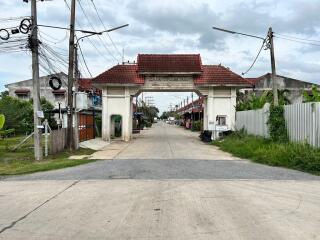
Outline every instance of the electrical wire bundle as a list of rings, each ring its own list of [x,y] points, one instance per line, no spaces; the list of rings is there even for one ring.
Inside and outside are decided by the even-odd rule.
[[[30,32],[31,28],[31,21],[30,17],[15,17],[13,18],[0,18],[0,24],[5,26],[0,26],[0,53],[15,52],[27,51],[28,47],[28,36],[25,35]]]

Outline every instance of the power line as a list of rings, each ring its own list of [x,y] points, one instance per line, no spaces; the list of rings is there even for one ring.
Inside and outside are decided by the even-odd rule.
[[[293,42],[304,44],[309,45],[316,46],[320,47],[320,44],[317,44],[309,42],[305,42],[297,40],[284,37],[274,36],[277,38]]]
[[[109,63],[109,58],[108,60],[105,56],[105,54],[101,53],[101,51],[97,48],[96,43],[95,45],[89,37],[88,39],[87,39],[90,44],[103,59],[108,63]],[[65,3],[68,9],[70,10],[70,6],[68,4],[66,0],[64,0]],[[76,18],[76,22],[78,26],[79,25],[81,28],[81,25],[77,20]]]
[[[88,67],[83,54],[82,51],[82,50],[79,43],[78,44],[78,45],[80,52],[81,55],[86,68],[92,79],[92,75]]]
[[[14,17],[0,18],[0,22],[12,21],[19,20],[26,18],[30,18],[30,16],[21,16],[19,17]]]
[[[262,44],[258,52],[258,53],[255,58],[253,62],[248,69],[244,72],[242,72],[242,75],[245,75],[246,74],[252,69],[256,62],[265,44],[266,40],[267,39],[265,39]]]
[[[106,31],[108,30],[107,29],[102,20],[99,13],[93,0],[91,0],[91,4],[92,3],[96,13],[99,19],[103,26],[105,31]],[[111,42],[113,46],[120,56],[122,57],[122,55],[118,48],[116,46],[109,33],[107,32],[107,35]]]
[[[81,3],[81,0],[77,0],[82,11],[89,24],[94,31],[96,31],[95,27],[93,25],[85,12],[85,11]],[[101,45],[105,46],[104,47],[111,56],[116,62],[119,62],[119,58],[118,60],[114,55],[109,49],[106,45],[107,44],[103,44],[103,38],[102,40],[101,36],[97,35],[97,36],[101,42]]]
[[[311,42],[316,42],[320,43],[320,40],[309,39],[296,37],[291,36],[283,34],[278,33],[274,33],[276,34],[280,36],[281,36],[292,39]]]
[[[58,38],[52,37],[52,36],[48,34],[43,31],[40,31],[39,29],[39,34],[41,38],[45,39],[45,40],[54,44],[57,44],[62,42],[66,40],[68,36],[68,32],[67,30],[65,36],[61,39],[56,39]],[[53,39],[55,41],[50,40]],[[42,36],[44,35],[47,37]],[[49,39],[50,37],[51,39]]]

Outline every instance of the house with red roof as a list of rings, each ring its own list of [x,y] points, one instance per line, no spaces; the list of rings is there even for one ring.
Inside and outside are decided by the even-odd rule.
[[[122,139],[128,142],[131,138],[132,132],[132,99],[143,92],[195,92],[203,100],[203,129],[214,131],[221,129],[234,129],[235,123],[236,90],[240,88],[248,88],[252,86],[251,82],[221,65],[203,65],[200,54],[139,54],[137,57],[137,62],[133,64],[123,64],[114,66],[96,77],[92,81],[94,86],[102,91],[102,136],[104,140],[110,140],[114,131],[114,116],[121,116]]]

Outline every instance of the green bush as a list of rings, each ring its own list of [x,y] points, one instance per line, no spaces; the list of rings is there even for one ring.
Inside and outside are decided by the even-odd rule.
[[[192,125],[192,131],[201,131],[202,129],[202,121],[194,121]]]
[[[17,134],[21,134],[30,133],[33,129],[33,110],[32,105],[29,101],[25,101],[10,97],[11,96],[3,96],[0,100],[0,112],[4,114],[6,119],[3,129],[15,129]]]
[[[267,123],[269,128],[270,139],[276,142],[286,142],[288,141],[288,137],[285,120],[284,113],[284,108],[282,105],[278,106],[275,106],[271,105],[270,108],[270,113],[269,118]]]
[[[146,121],[145,124],[146,127],[148,128],[152,127],[152,123],[148,121]]]
[[[28,101],[22,100],[5,95],[5,96],[1,97],[0,102],[0,112],[4,115],[6,120],[3,127],[4,130],[9,129],[15,129],[16,134],[22,134],[31,133],[33,130],[33,109],[32,100]],[[57,128],[56,122],[51,114],[46,112],[53,109],[55,107],[49,102],[45,98],[41,98],[41,105],[42,109],[45,113],[44,114],[45,118],[48,119],[49,124],[52,129]]]
[[[320,175],[320,150],[306,144],[273,142],[272,140],[248,135],[238,134],[236,133],[226,137],[223,141],[216,141],[212,144],[219,146],[223,150],[229,152],[238,157],[252,160],[256,162],[273,166],[280,166],[298,170]]]
[[[0,114],[0,131],[3,127],[5,122],[5,116],[2,114]]]

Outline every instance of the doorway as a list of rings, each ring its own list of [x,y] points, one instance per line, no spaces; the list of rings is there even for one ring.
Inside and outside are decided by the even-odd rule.
[[[122,136],[122,116],[120,115],[112,115],[111,118],[111,127],[110,131],[111,130],[110,134],[112,139],[121,138]]]

